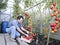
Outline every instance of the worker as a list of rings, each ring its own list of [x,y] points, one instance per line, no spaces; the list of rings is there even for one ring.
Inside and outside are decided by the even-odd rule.
[[[13,41],[16,41],[15,38],[21,36],[21,34],[26,35],[24,36],[28,36],[29,32],[30,31],[28,31],[25,29],[24,29],[22,24],[23,20],[23,16],[19,16],[18,15],[17,20],[13,20],[9,22],[9,28],[6,29],[6,32],[9,33],[9,34],[11,38],[9,38]],[[24,31],[27,33],[22,32]],[[23,30],[23,31],[22,31],[22,30]]]

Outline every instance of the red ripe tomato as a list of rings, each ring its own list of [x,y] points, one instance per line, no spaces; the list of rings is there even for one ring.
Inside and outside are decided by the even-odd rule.
[[[60,14],[60,12],[57,13]]]
[[[60,24],[59,27],[60,29]]]
[[[55,18],[56,21],[59,21],[59,18]]]
[[[53,8],[53,11],[56,12],[57,10],[57,8]]]
[[[50,9],[53,9],[54,6],[52,5],[51,4]]]
[[[56,27],[51,27],[52,30],[56,29],[54,28]]]
[[[56,14],[51,14],[51,17],[56,16],[58,15]]]
[[[36,33],[33,33],[34,38],[36,35]]]
[[[51,14],[51,17],[55,16],[53,15],[55,14]]]
[[[58,22],[60,21],[55,21],[56,24],[60,23]]]
[[[55,27],[57,25],[55,24],[50,24],[51,27]]]
[[[56,3],[54,1],[53,6],[56,6]]]
[[[54,16],[57,16],[57,14],[54,14]]]
[[[54,28],[54,32],[57,32],[59,30],[55,29]]]

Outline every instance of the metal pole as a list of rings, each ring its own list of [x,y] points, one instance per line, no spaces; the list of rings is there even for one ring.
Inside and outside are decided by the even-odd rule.
[[[50,31],[50,27],[49,25],[48,33],[47,44],[46,45],[50,44],[49,43]]]
[[[49,43],[50,33],[51,35],[50,30],[51,32],[50,27],[49,25],[48,29],[48,33],[47,44],[46,45],[50,44]],[[51,22],[48,22],[48,26],[49,24]],[[49,9],[49,13],[50,15],[50,11]]]
[[[50,33],[51,29],[50,31],[50,25],[49,27],[48,33],[47,44],[46,45],[50,44],[49,43],[50,34],[52,33]],[[52,4],[53,2],[55,0],[52,0]],[[51,22],[48,22],[48,26],[49,24]],[[50,15],[50,11],[49,9],[49,13]],[[49,1],[47,0],[46,0],[47,2]],[[52,19],[51,16],[50,18]]]
[[[32,8],[37,6],[43,2],[40,2],[36,4],[37,5],[32,6],[29,8],[24,11],[26,11]]]

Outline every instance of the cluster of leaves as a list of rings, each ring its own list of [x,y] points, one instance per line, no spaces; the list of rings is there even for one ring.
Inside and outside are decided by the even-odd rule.
[[[20,2],[19,0],[14,0],[15,2],[15,4],[13,6],[13,11],[14,9],[13,14],[13,18],[15,18],[15,20],[20,13],[19,1]]]
[[[5,3],[4,1],[3,3],[4,0],[0,0],[0,10],[3,9],[5,9],[7,5],[7,1],[9,0],[5,0]]]
[[[32,5],[33,4],[32,0],[24,0],[25,6],[26,7],[28,7]]]

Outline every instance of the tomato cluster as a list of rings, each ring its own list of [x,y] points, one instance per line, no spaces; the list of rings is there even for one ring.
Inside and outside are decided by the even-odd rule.
[[[51,30],[52,33],[57,32],[60,27],[59,22],[60,18],[56,17],[58,16],[59,13],[60,15],[60,12],[58,12],[58,8],[55,6],[58,5],[54,2],[50,7],[51,11],[52,9],[54,13],[51,14],[51,17],[55,17],[55,23],[52,23],[50,24],[51,28],[52,32]]]
[[[30,16],[26,11],[24,14],[25,16],[28,20],[28,27],[27,25],[26,29],[31,32],[32,30],[31,31],[32,22]]]

